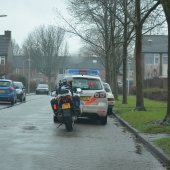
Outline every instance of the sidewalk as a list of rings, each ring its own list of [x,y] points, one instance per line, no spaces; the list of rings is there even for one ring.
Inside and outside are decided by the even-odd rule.
[[[147,134],[141,133],[132,127],[129,123],[125,121],[116,114],[114,113],[112,114],[118,119],[120,123],[124,126],[137,137],[151,153],[167,166],[170,166],[170,156],[163,152],[162,149],[161,149],[154,145],[152,141],[156,139],[158,139],[163,137],[167,137],[169,136],[170,138],[170,135],[164,134],[159,134],[155,135],[151,134]]]

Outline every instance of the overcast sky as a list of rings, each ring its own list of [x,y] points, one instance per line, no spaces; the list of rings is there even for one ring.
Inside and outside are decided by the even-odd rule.
[[[0,17],[0,35],[3,35],[5,30],[10,30],[12,33],[12,38],[21,46],[24,40],[27,38],[28,34],[32,32],[33,30],[41,25],[57,25],[59,24],[59,20],[57,18],[56,9],[58,9],[62,14],[63,15],[67,15],[68,17],[67,6],[67,0],[2,0],[0,4],[0,15],[5,14],[8,16],[6,17]],[[77,52],[80,46],[79,47],[80,41],[76,38],[72,37],[68,39],[68,41],[69,51],[72,53]]]

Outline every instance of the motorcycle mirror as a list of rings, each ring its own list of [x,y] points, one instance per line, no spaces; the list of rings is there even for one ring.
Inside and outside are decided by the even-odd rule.
[[[82,93],[82,89],[81,88],[77,88],[77,93]]]
[[[52,90],[54,91],[51,91],[51,95],[53,98],[56,94],[56,91]]]

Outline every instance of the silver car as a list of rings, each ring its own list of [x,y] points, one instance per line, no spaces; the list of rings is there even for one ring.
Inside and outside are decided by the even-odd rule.
[[[12,82],[14,83],[14,88],[15,86],[17,96],[17,100],[19,100],[21,102],[25,101],[24,102],[26,101],[26,91],[24,86],[22,82],[16,81]]]
[[[96,76],[82,75],[71,75],[73,83],[72,84],[73,88],[81,88],[82,92],[80,95],[82,110],[82,115],[80,116],[84,117],[95,118],[100,119],[102,125],[103,123],[103,125],[107,124],[107,115],[108,103],[105,90],[102,82],[100,78],[101,77]],[[65,77],[65,79],[70,79],[67,77]]]
[[[39,94],[44,94],[48,95],[49,93],[49,88],[48,84],[38,84],[37,89],[36,87],[36,92],[37,96]]]
[[[115,99],[109,84],[107,83],[103,83],[105,90],[107,94],[108,106],[108,115],[112,114],[115,103]]]

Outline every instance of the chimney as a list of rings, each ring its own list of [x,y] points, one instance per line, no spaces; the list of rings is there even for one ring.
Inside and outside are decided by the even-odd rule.
[[[9,30],[5,31],[5,36],[10,39],[11,39],[11,31],[7,31]]]

